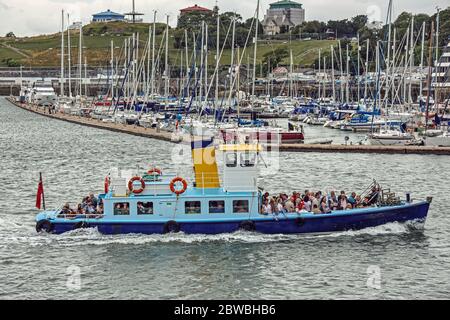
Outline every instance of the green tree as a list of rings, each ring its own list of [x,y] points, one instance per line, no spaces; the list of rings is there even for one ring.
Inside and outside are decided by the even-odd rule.
[[[239,26],[242,22],[242,16],[239,14],[232,12],[226,12],[222,14],[221,13],[220,18],[221,24],[225,27],[223,28],[228,28],[234,16],[236,17],[236,26]]]
[[[3,59],[3,62],[6,66],[11,68],[20,67],[20,63],[14,59],[10,58],[6,58],[8,59]]]
[[[289,52],[287,48],[288,47],[280,47],[263,55],[263,73],[267,73],[272,69],[276,67],[280,64],[280,62],[289,57]]]
[[[186,14],[183,14],[178,20],[177,28],[180,29],[185,29],[191,32],[193,31],[197,32],[200,28],[201,30],[202,21],[206,21],[204,22],[211,26],[214,25],[215,27],[215,19],[213,15],[209,13],[201,12],[194,11]]]
[[[450,39],[450,7],[446,8],[448,9],[442,10],[441,9],[439,17],[440,23],[440,28],[439,45],[441,48],[447,45],[447,44]],[[436,23],[437,13],[435,13],[431,18],[435,23],[435,30],[436,28]],[[441,49],[440,54],[443,53]],[[430,30],[428,27],[428,31]]]
[[[324,22],[320,22],[316,20],[313,21],[305,22],[302,26],[302,32],[307,33],[318,33],[318,34],[326,32],[327,26]],[[298,32],[298,28],[293,30],[297,30]]]
[[[359,30],[363,29],[366,25],[368,21],[368,19],[367,15],[358,15],[354,17],[351,20],[353,27],[353,33],[355,34],[359,32]]]

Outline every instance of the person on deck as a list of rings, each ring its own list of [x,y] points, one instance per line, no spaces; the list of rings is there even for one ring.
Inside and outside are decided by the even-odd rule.
[[[278,214],[278,208],[277,203],[276,203],[274,198],[271,198],[269,204],[271,208],[271,213],[274,214]]]
[[[303,209],[309,212],[311,212],[312,207],[312,203],[308,195],[304,197],[303,201],[304,205]]]
[[[89,195],[89,200],[93,203],[91,204],[95,207],[97,207],[98,203],[98,199],[93,195],[95,194],[91,192]]]
[[[76,212],[78,214],[84,214],[85,212],[82,206],[82,204],[78,204],[78,206]]]
[[[338,209],[339,204],[338,203],[338,199],[336,195],[335,191],[331,191],[330,194],[329,198],[328,203],[329,208],[334,211]]]
[[[352,209],[356,207],[357,202],[356,200],[356,196],[357,196],[355,192],[353,192],[352,191],[351,196],[348,197],[348,202],[352,207]]]
[[[280,213],[285,213],[285,211],[281,197],[279,200],[278,198],[277,205],[277,212]]]
[[[269,201],[270,200],[266,199],[263,204],[262,207],[262,212],[264,215],[268,215],[272,213],[270,203],[269,205]]]
[[[344,193],[343,195],[341,192],[341,195],[339,197],[339,203],[338,210],[346,210],[348,203],[347,198]]]
[[[321,201],[320,206],[320,211],[323,213],[330,213],[331,211],[329,207],[328,206],[328,202],[326,197],[324,196]]]
[[[312,213],[315,214],[320,214],[322,213],[318,206],[315,204],[314,203]]]
[[[295,212],[295,200],[294,202],[293,197],[292,197],[286,201],[285,204],[285,208],[288,213],[292,213]]]

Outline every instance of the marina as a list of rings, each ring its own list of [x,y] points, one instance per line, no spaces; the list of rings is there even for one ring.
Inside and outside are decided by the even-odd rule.
[[[409,154],[423,154],[450,155],[450,148],[446,147],[393,146],[348,145],[343,144],[339,145],[335,144],[284,144],[276,145],[272,148],[282,152],[324,152],[353,153]],[[46,109],[27,106],[16,102],[15,99],[8,99],[12,104],[25,110],[51,118],[91,127],[124,133],[139,136],[176,143],[184,142],[183,137],[175,136],[171,133],[158,131],[155,129],[138,127],[134,125],[130,125],[110,123],[105,123],[99,120],[64,114],[59,113],[51,114]],[[271,150],[271,145],[266,145],[266,150]],[[190,141],[190,135],[187,139]]]

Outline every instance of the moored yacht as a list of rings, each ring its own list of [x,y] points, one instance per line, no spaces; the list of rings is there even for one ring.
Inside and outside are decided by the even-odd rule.
[[[43,81],[38,81],[34,83],[34,84],[31,90],[31,103],[35,104],[39,106],[53,106],[57,104],[58,100],[57,96],[51,83]]]

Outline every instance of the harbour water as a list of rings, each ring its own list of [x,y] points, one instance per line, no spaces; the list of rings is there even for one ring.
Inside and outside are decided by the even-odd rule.
[[[0,144],[1,148],[0,189],[2,203],[0,210],[0,299],[234,299],[336,299],[369,298],[389,299],[450,298],[450,220],[448,175],[450,162],[447,156],[295,153],[280,153],[280,170],[262,177],[260,183],[270,192],[314,190],[332,190],[361,191],[375,178],[382,185],[398,192],[411,191],[414,199],[434,198],[426,225],[419,229],[396,224],[359,231],[317,236],[272,236],[242,233],[216,236],[189,236],[185,235],[147,236],[138,235],[102,236],[94,230],[81,230],[60,236],[37,234],[34,228],[35,198],[39,172],[43,173],[47,207],[55,207],[66,201],[77,202],[91,191],[102,192],[104,176],[113,168],[146,168],[152,165],[190,177],[191,166],[189,162],[177,163],[172,160],[175,144],[86,127],[50,119],[24,111],[0,98]],[[323,138],[322,132],[343,144],[343,134],[321,128],[307,128],[306,136]],[[351,140],[357,142],[360,137],[351,135]],[[74,277],[82,282],[73,281]]]

